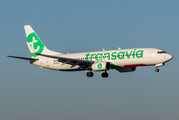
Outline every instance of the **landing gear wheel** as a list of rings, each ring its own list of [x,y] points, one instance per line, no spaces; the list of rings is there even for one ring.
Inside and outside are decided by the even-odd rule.
[[[87,77],[93,77],[93,72],[88,72],[86,73]]]
[[[108,73],[106,72],[105,72],[100,75],[104,78],[107,78],[108,77]]]
[[[159,69],[157,68],[154,70],[157,72],[159,72]]]

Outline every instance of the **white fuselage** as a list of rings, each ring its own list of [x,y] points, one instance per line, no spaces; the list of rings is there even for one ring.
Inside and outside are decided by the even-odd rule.
[[[105,51],[85,52],[80,53],[62,54],[53,54],[56,56],[68,58],[84,60],[97,62],[99,61],[103,61],[110,62],[113,67],[111,68],[114,69],[116,68],[114,67],[128,67],[143,66],[158,65],[163,64],[173,58],[172,57],[170,54],[164,52],[160,52],[164,50],[153,48],[136,48],[132,49],[128,49],[112,50]],[[78,65],[72,67],[72,65],[63,63],[58,61],[58,59],[40,56],[38,58],[39,60],[32,63],[33,64],[38,66],[42,68],[46,68],[56,70],[65,71],[84,70],[86,69],[79,68],[81,67]]]
[[[44,68],[61,71],[73,71],[86,70],[86,73],[87,77],[93,77],[93,72],[91,71],[102,71],[104,72],[100,75],[104,78],[107,78],[108,76],[107,70],[114,69],[120,72],[131,72],[135,71],[137,66],[146,66],[155,65],[156,67],[155,72],[159,72],[158,66],[163,66],[163,65],[174,57],[171,55],[160,49],[152,48],[142,48],[124,49],[112,50],[104,51],[106,50],[100,51],[88,52],[76,53],[68,54],[64,54],[50,50],[48,49],[35,32],[30,25],[24,25],[24,29],[26,34],[27,42],[26,42],[28,47],[31,54],[31,58],[15,56],[8,56],[8,57],[26,60],[30,61],[31,64],[36,65],[42,68]]]

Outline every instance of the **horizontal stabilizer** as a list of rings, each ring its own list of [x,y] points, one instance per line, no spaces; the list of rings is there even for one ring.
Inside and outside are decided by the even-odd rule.
[[[24,57],[12,56],[6,56],[8,57],[20,59],[27,60],[37,60],[39,59],[29,58]]]

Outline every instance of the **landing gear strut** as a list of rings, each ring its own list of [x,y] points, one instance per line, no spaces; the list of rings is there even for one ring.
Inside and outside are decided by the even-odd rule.
[[[101,75],[103,78],[107,78],[108,77],[108,73],[106,71],[101,74]]]
[[[159,70],[157,66],[155,70],[157,72],[159,72]]]
[[[87,77],[93,77],[93,72],[89,71],[91,72],[88,72],[86,73]]]

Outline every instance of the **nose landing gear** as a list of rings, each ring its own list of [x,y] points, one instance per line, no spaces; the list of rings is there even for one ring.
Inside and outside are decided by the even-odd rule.
[[[154,70],[157,72],[159,72],[159,69],[157,68]]]
[[[155,71],[158,72],[159,72],[158,66],[159,67],[165,65],[165,63],[159,63],[161,64],[156,64],[156,68]]]

